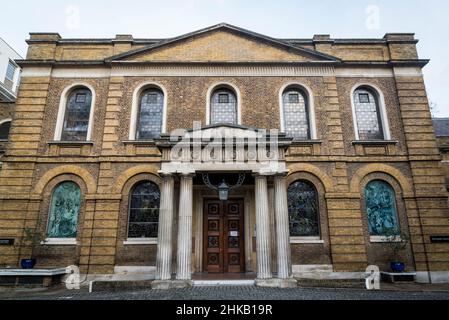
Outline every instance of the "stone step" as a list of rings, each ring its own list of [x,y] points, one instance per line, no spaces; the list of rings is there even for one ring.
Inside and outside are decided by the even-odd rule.
[[[194,280],[193,282],[193,286],[252,286],[256,285],[254,280],[247,280],[243,279],[241,280]]]
[[[89,292],[97,292],[106,291],[110,292],[131,290],[144,289],[151,289],[151,284],[154,280],[148,280],[130,281],[124,280],[126,281],[118,281],[114,280],[110,281],[104,281],[98,280],[100,281],[92,281],[90,285]]]

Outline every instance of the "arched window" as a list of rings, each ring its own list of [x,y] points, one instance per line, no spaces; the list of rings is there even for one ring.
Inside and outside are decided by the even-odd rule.
[[[237,109],[237,99],[235,94],[232,90],[225,88],[221,88],[214,91],[211,97],[210,108],[210,124],[238,124]]]
[[[388,235],[395,232],[398,232],[398,221],[396,207],[395,193],[392,187],[387,183],[381,180],[373,180],[366,185],[365,190],[365,196],[366,208],[368,219],[368,223],[370,235],[377,236]]]
[[[150,181],[146,181],[138,184],[132,189],[130,197],[128,234],[128,238],[157,238],[158,234],[159,208],[160,206],[160,191],[158,186],[154,183]]]
[[[311,138],[309,107],[307,97],[302,90],[295,88],[288,88],[283,92],[282,101],[284,128],[285,133],[290,137],[302,140],[307,140]]]
[[[68,97],[65,111],[61,137],[61,141],[86,141],[87,139],[92,100],[92,94],[90,90],[82,86],[71,91]]]
[[[162,132],[164,99],[164,95],[163,92],[157,89],[150,89],[143,92],[140,99],[140,105],[138,114],[137,125],[137,130],[136,139],[141,140],[159,138]]]
[[[81,192],[79,187],[75,182],[67,181],[58,185],[54,190],[52,194],[47,231],[48,238],[76,238],[77,234],[78,217],[79,215],[81,200]]]
[[[319,214],[317,194],[315,187],[310,182],[300,180],[292,183],[289,187],[287,192],[288,196],[288,208],[289,216],[290,236],[294,237],[297,236],[320,236],[319,219]]]
[[[382,124],[382,119],[378,94],[372,89],[368,87],[360,87],[354,91],[354,104],[357,127],[358,135],[359,140],[381,140],[385,139]]]
[[[8,140],[9,136],[9,134],[11,126],[11,121],[9,120],[5,120],[7,121],[0,122],[0,140]]]

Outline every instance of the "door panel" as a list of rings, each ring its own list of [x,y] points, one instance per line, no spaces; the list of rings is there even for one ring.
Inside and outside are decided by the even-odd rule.
[[[244,252],[243,223],[244,219],[243,210],[243,200],[231,200],[227,201],[211,200],[205,200],[204,205],[204,255],[203,259],[204,263],[204,270],[208,272],[214,273],[232,272],[230,273],[244,272]]]

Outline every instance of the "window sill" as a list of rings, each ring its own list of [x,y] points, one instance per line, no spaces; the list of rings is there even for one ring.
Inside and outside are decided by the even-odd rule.
[[[291,145],[293,146],[298,145],[309,145],[318,144],[322,144],[322,140],[305,140],[297,139],[293,138]]]
[[[387,237],[383,236],[370,236],[370,242],[373,243],[387,243],[400,242],[403,240],[398,236],[394,239],[389,240]]]
[[[367,141],[361,140],[356,140],[351,142],[354,145],[383,145],[397,145],[398,143],[398,141],[394,140],[365,140]]]
[[[129,140],[123,141],[123,144],[126,145],[155,145],[155,143],[156,143],[154,139],[149,139],[151,140]]]
[[[42,245],[78,245],[76,238],[48,238],[44,240],[46,241],[42,241],[41,244]]]
[[[324,240],[320,239],[320,237],[291,237],[290,239],[290,243],[293,244],[324,244]]]
[[[156,238],[129,238],[122,243],[125,245],[157,245],[158,241],[158,239]]]
[[[91,141],[51,141],[47,143],[49,145],[72,146],[78,146],[91,145],[95,144]]]

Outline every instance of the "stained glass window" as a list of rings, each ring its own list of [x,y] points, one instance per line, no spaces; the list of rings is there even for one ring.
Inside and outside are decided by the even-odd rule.
[[[377,95],[372,91],[366,88],[358,88],[354,93],[354,98],[356,118],[359,137],[360,140],[383,140],[384,138],[382,130],[382,124],[380,116],[379,101],[378,103]]]
[[[137,184],[131,192],[130,201],[129,215],[128,238],[157,238],[158,234],[159,209],[160,203],[160,192],[159,188],[155,183],[148,181]]]
[[[138,126],[136,139],[141,140],[159,138],[162,132],[163,117],[164,97],[163,93],[159,90],[155,89],[151,89],[144,92],[141,97],[139,115],[137,125]]]
[[[214,92],[211,98],[211,105],[210,109],[211,113],[211,124],[222,124],[220,123],[229,124],[237,124],[237,99],[235,94],[231,90],[225,89],[219,89]]]
[[[284,123],[285,133],[290,137],[298,139],[305,140],[310,139],[310,132],[309,115],[308,104],[304,94],[300,90],[296,89],[287,89],[283,95],[283,107]]]
[[[11,125],[11,121],[7,121],[0,124],[0,140],[8,140]]]
[[[62,131],[61,140],[66,141],[86,141],[89,123],[92,97],[91,91],[85,88],[79,88],[72,91],[68,99],[64,117],[63,129]]]
[[[288,191],[288,208],[289,216],[290,236],[320,236],[319,227],[319,215],[317,195],[316,190],[312,184],[306,181],[296,181],[289,186]]]
[[[47,236],[50,238],[76,238],[77,233],[78,217],[80,209],[81,197],[81,192],[79,187],[75,182],[67,181],[60,184],[54,189],[51,200],[50,211],[47,232]]]
[[[369,231],[371,235],[387,235],[398,231],[398,224],[396,208],[395,192],[389,184],[380,180],[374,180],[367,184],[365,188],[365,197],[368,220]]]

